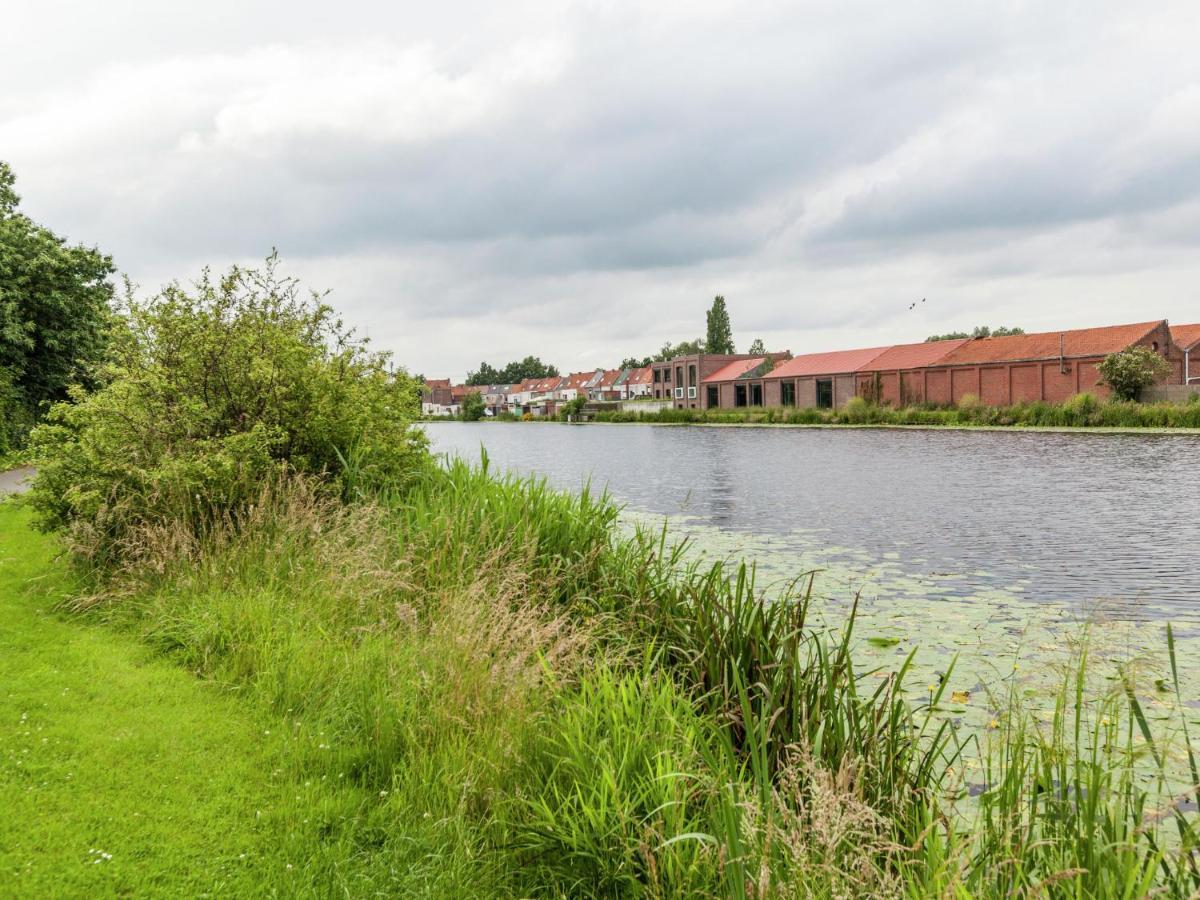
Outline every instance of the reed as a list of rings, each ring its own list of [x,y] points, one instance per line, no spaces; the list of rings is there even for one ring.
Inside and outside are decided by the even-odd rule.
[[[1134,670],[1118,671],[1117,689],[1095,696],[1087,687],[1095,665],[1083,643],[1044,722],[1010,689],[994,729],[966,732],[939,711],[951,672],[922,704],[904,699],[912,656],[885,673],[856,666],[855,614],[832,632],[814,624],[813,574],[767,593],[747,563],[701,561],[665,529],[620,530],[616,505],[602,493],[558,493],[539,480],[495,476],[484,457],[479,467],[451,459],[404,490],[343,500],[296,477],[266,487],[251,511],[219,519],[203,534],[173,535],[169,522],[140,533],[140,550],[121,571],[97,572],[86,612],[132,630],[200,675],[228,685],[312,740],[296,778],[347,776],[379,796],[378,805],[343,817],[338,833],[361,854],[394,853],[431,877],[411,890],[473,894],[613,896],[1101,896],[1190,895],[1200,887],[1194,805],[1197,778],[1171,630],[1165,639],[1178,726],[1168,731],[1148,720]],[[970,766],[983,783],[978,798],[965,797]]]

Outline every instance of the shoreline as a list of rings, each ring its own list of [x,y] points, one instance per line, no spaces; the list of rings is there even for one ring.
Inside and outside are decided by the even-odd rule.
[[[841,423],[726,422],[665,422],[643,421],[617,422],[565,422],[549,419],[528,422],[516,421],[496,422],[483,418],[475,422],[463,422],[456,418],[420,420],[419,425],[447,422],[457,424],[480,424],[600,426],[640,426],[682,428],[694,427],[703,428],[809,429],[840,430],[886,430],[1051,433],[1066,433],[1132,435],[1200,436],[1200,428],[1143,427],[1139,426],[1072,426],[964,424],[935,425],[931,424]]]

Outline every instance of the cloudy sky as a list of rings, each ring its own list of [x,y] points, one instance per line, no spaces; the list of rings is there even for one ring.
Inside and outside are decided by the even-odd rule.
[[[1041,329],[1153,319],[1200,321],[1200,3],[1098,2],[680,2],[406,3],[113,0],[105,3],[22,0],[6,8],[0,38],[0,157],[13,165],[26,212],[72,239],[101,246],[143,288],[279,250],[289,270],[332,294],[334,304],[416,372],[459,378],[484,358],[497,363],[533,352],[567,370],[602,365],[704,332],[704,310],[716,292],[727,296],[739,347],[756,338],[796,352],[923,339],[928,333],[988,323]]]

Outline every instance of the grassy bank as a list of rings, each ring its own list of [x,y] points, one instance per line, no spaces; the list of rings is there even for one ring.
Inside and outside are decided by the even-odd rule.
[[[843,408],[834,410],[782,408],[713,409],[709,410],[670,409],[653,412],[625,411],[598,412],[592,420],[602,422],[641,422],[675,424],[770,424],[850,426],[1087,428],[1108,429],[1200,429],[1200,400],[1184,404],[1158,403],[1149,404],[1099,400],[1082,393],[1062,404],[1034,402],[1001,407],[992,407],[969,401],[954,407],[911,406],[900,408],[871,404],[856,398]]]
[[[374,888],[430,895],[875,896],[985,895],[1140,896],[1157,886],[1184,897],[1200,886],[1193,862],[1196,816],[1175,804],[1178,783],[1196,782],[1179,701],[1168,678],[1150,716],[1134,671],[1116,671],[1107,693],[1085,690],[1086,644],[1044,718],[1034,716],[1020,695],[998,693],[990,727],[967,731],[940,711],[961,686],[951,668],[921,704],[902,699],[908,661],[874,673],[856,668],[853,624],[831,633],[813,627],[807,581],[765,600],[747,568],[690,562],[659,533],[618,534],[614,505],[595,495],[569,496],[455,463],[401,492],[348,506],[295,476],[270,482],[243,516],[211,523],[201,534],[168,521],[130,535],[122,568],[93,574],[70,606],[83,621],[107,625],[236,697],[251,720],[288,723],[288,784],[337,785],[349,794],[300,800],[298,863],[354,894]],[[260,753],[234,741],[229,765],[262,767],[250,785],[267,783]]]

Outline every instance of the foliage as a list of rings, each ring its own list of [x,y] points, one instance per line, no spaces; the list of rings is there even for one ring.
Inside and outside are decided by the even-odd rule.
[[[747,351],[749,354],[758,356],[767,354],[764,343],[761,338],[756,338],[751,344]]]
[[[709,353],[718,354],[731,354],[735,353],[730,320],[724,296],[717,295],[706,315],[706,335],[705,344]]]
[[[654,361],[667,361],[682,356],[686,356],[709,352],[705,340],[699,339],[684,341],[674,345],[669,342],[665,343],[656,356]]]
[[[485,361],[481,363],[479,369],[469,373],[465,383],[472,386],[502,384],[516,384],[525,379],[541,379],[560,375],[559,371],[555,366],[543,363],[538,357],[528,356],[522,360],[511,362],[499,369],[492,366]]]
[[[1171,371],[1170,363],[1152,349],[1142,346],[1136,346],[1106,356],[1101,362],[1098,367],[1102,383],[1110,387],[1116,397],[1131,401],[1136,400],[1143,389],[1156,383],[1169,375]]]
[[[479,469],[454,460],[376,506],[345,505],[297,475],[269,481],[248,515],[198,536],[165,522],[148,528],[142,539],[156,552],[89,589],[86,608],[137,633],[188,671],[234,688],[266,715],[281,716],[302,760],[285,778],[321,785],[340,777],[358,790],[359,805],[322,811],[320,795],[306,812],[353,854],[363,887],[394,892],[428,878],[432,892],[522,896],[1096,896],[1191,895],[1197,885],[1190,861],[1197,839],[1195,812],[1174,801],[1165,769],[1168,752],[1190,759],[1188,739],[1168,748],[1146,714],[1129,671],[1117,668],[1118,690],[1095,698],[1082,690],[1091,663],[1085,649],[1074,659],[1048,722],[1040,723],[1015,678],[990,730],[959,727],[939,711],[956,677],[953,660],[925,704],[903,699],[911,654],[880,671],[862,672],[855,664],[854,613],[834,632],[817,622],[810,579],[765,595],[745,564],[698,560],[660,531],[618,532],[616,507],[604,497],[560,494],[538,481],[490,477],[486,458]],[[978,801],[958,801],[967,752],[986,788]],[[1178,691],[1173,638],[1168,630],[1169,672],[1162,691]],[[402,883],[376,883],[385,863]]]
[[[917,426],[924,427],[1086,427],[1109,428],[1200,429],[1200,402],[1143,404],[1117,400],[1101,401],[1088,394],[1077,395],[1061,405],[1039,401],[999,407],[984,405],[976,395],[967,394],[952,409],[917,405],[894,408],[873,403],[870,396],[852,398],[844,408],[831,410],[811,408],[667,409],[650,412],[631,410],[597,412],[595,420],[601,422],[646,422],[669,423]]]
[[[145,303],[131,297],[99,389],[73,391],[74,403],[56,404],[32,438],[39,469],[30,497],[44,528],[69,530],[80,546],[102,554],[123,552],[121,540],[131,527],[165,518],[184,518],[199,528],[212,518],[233,514],[255,495],[262,479],[282,465],[303,473],[334,479],[344,491],[409,481],[425,461],[424,436],[409,426],[419,409],[417,387],[404,372],[393,372],[386,354],[372,353],[317,295],[304,296],[295,280],[280,276],[274,255],[261,270],[235,267],[218,279],[205,272],[190,291],[174,282]]]
[[[634,369],[643,368],[652,364],[657,359],[651,356],[643,357],[629,357],[622,360],[618,368],[623,370],[628,369]]]
[[[0,161],[0,370],[0,383],[0,413],[0,442],[22,440],[24,432],[45,404],[66,399],[68,387],[77,382],[90,383],[93,367],[101,360],[105,348],[113,289],[109,276],[114,272],[111,259],[93,248],[68,245],[65,240],[19,212],[12,170]]]
[[[957,331],[939,335],[933,335],[926,338],[926,342],[957,339],[997,337],[1026,334],[1023,328],[1000,326],[994,329],[988,326],[984,325],[975,327],[971,332]]]
[[[579,394],[571,400],[560,406],[557,412],[557,416],[561,421],[577,420],[588,400],[585,395]]]
[[[486,407],[482,394],[477,391],[468,391],[464,396],[461,404],[460,415],[461,419],[468,422],[477,421],[485,417]]]

